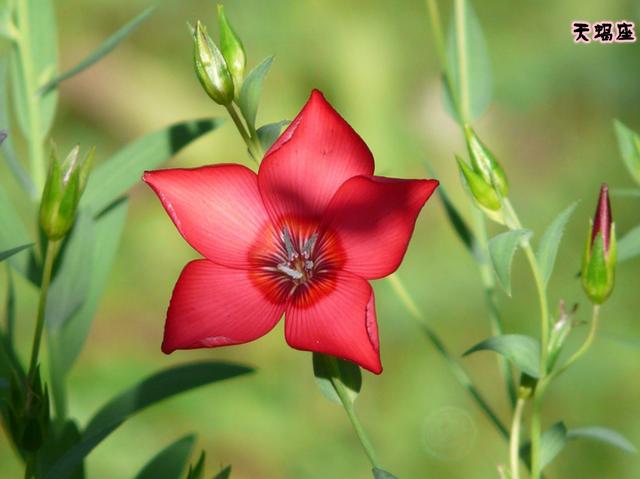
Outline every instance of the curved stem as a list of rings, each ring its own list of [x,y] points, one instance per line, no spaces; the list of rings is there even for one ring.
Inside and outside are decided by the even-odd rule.
[[[31,385],[37,365],[44,326],[46,305],[48,293],[58,241],[47,241],[42,276],[36,326],[33,339],[33,343],[27,378],[30,391]]]
[[[520,431],[522,419],[522,414],[526,400],[518,397],[515,407],[512,421],[510,439],[510,457],[511,479],[519,479],[519,462],[520,458],[519,453],[519,447]]]
[[[344,386],[341,381],[337,380],[340,376],[339,367],[336,358],[332,356],[327,356],[326,360],[332,371],[332,375],[331,380],[334,388],[352,425],[365,452],[373,468],[380,468],[376,453],[368,436],[357,416],[352,402],[349,398]]]
[[[248,132],[242,120],[238,114],[233,104],[226,105],[227,110],[246,145],[252,158],[257,163],[259,163],[262,157],[262,149],[257,139],[257,135],[252,127],[250,129],[251,133]]]
[[[407,310],[420,324],[423,330],[436,349],[443,357],[457,380],[466,390],[504,438],[508,439],[509,435],[508,431],[491,407],[473,384],[468,374],[450,353],[444,344],[426,320],[426,318],[415,303],[396,272],[388,277],[389,282],[399,298]]]

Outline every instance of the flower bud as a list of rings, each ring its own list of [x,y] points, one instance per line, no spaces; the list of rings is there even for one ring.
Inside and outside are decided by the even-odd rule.
[[[58,240],[64,237],[72,227],[75,220],[77,207],[86,184],[96,148],[91,148],[83,159],[79,158],[80,147],[76,145],[62,163],[58,159],[56,150],[52,148],[50,168],[41,199],[39,218],[41,227],[49,240]]]
[[[228,105],[233,101],[234,95],[234,84],[226,62],[221,52],[207,33],[205,28],[198,20],[194,34],[194,59],[195,71],[202,86],[211,99],[217,103],[223,105]]]
[[[615,276],[616,254],[616,246],[615,225],[612,220],[607,184],[602,184],[597,208],[594,220],[591,223],[581,273],[583,289],[594,304],[601,304],[606,300],[613,290]]]
[[[475,172],[481,175],[485,181],[494,187],[500,195],[504,197],[508,195],[509,189],[508,182],[504,171],[493,154],[482,142],[471,127],[465,124],[465,136],[472,166]]]
[[[553,369],[561,352],[565,342],[574,326],[574,322],[573,317],[577,309],[577,304],[569,311],[566,310],[565,302],[561,300],[560,305],[558,318],[553,325],[550,335],[550,339],[548,345],[548,365],[549,369]]]
[[[479,205],[491,211],[497,211],[501,209],[501,204],[500,199],[491,185],[485,181],[481,175],[477,173],[463,160],[456,156],[456,160],[458,164],[461,173],[470,192]]]
[[[246,64],[246,54],[242,42],[231,26],[224,12],[224,6],[220,3],[217,8],[220,33],[220,49],[232,78],[234,84],[235,94],[239,94],[244,77],[244,72]]]

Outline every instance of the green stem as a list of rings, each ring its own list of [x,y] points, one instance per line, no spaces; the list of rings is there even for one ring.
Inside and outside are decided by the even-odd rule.
[[[519,451],[519,447],[520,431],[522,419],[522,414],[526,400],[518,397],[514,410],[511,428],[510,441],[510,457],[511,479],[519,479],[519,462],[520,458]]]
[[[32,350],[28,373],[28,381],[29,389],[31,389],[31,385],[38,361],[41,341],[44,327],[46,305],[48,293],[58,241],[47,241],[42,277],[36,325],[33,340]]]
[[[27,120],[29,130],[26,134],[28,141],[29,164],[32,178],[37,192],[41,191],[44,185],[45,177],[45,164],[43,146],[43,135],[40,114],[40,98],[37,92],[38,85],[33,63],[33,54],[30,40],[28,2],[24,0],[19,0],[17,4],[17,11],[19,35],[17,39],[17,44],[24,83],[23,88],[25,96]]]
[[[257,163],[259,163],[262,157],[262,149],[257,138],[254,127],[250,127],[251,132],[248,132],[242,120],[238,114],[233,104],[230,104],[225,106],[230,115],[246,145],[252,158]]]
[[[469,122],[469,99],[468,76],[468,64],[467,53],[465,48],[466,42],[466,32],[464,22],[465,17],[464,4],[464,0],[455,0],[454,9],[455,13],[456,37],[457,50],[459,63],[458,67],[460,91],[459,106],[459,111],[463,125]]]
[[[451,354],[435,332],[428,323],[425,317],[413,300],[408,291],[396,273],[387,278],[395,292],[407,310],[420,324],[423,330],[438,352],[442,355],[455,377],[471,396],[480,408],[487,416],[502,436],[507,440],[509,436],[509,433],[496,414],[488,403],[473,384],[468,374]]]
[[[342,382],[338,378],[340,377],[339,366],[335,357],[331,356],[326,356],[326,361],[332,372],[331,379],[334,388],[352,425],[365,452],[373,468],[380,468],[376,453],[370,440],[357,416],[352,402],[349,398],[348,394]]]

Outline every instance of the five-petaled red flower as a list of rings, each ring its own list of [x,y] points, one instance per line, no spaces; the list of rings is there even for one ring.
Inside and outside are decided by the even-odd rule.
[[[327,354],[350,360],[375,373],[382,372],[373,290],[367,280],[387,276],[397,269],[404,255],[419,212],[439,183],[435,180],[408,180],[374,176],[374,158],[365,143],[328,103],[320,92],[314,91],[304,108],[266,154],[257,174],[240,164],[223,164],[190,169],[171,169],[145,172],[144,179],[154,190],[179,231],[189,244],[206,258],[187,263],[175,287],[168,310],[162,349],[166,354],[178,349],[222,346],[250,342],[268,333],[284,314],[286,342],[293,348]]]

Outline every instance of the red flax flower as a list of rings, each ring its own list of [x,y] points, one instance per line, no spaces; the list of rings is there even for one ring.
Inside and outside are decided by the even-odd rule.
[[[374,158],[365,143],[328,103],[320,92],[314,91],[304,108],[266,154],[257,174],[240,164],[222,164],[190,169],[171,169],[145,172],[144,179],[154,190],[179,231],[188,243],[206,258],[189,262],[182,272],[173,292],[167,315],[162,349],[166,354],[178,349],[224,346],[249,342],[268,333],[284,314],[286,342],[293,348],[324,353],[352,361],[377,374],[382,371],[373,291],[367,280],[387,276],[397,269],[405,253],[418,213],[438,185],[437,180],[408,180],[374,176]]]

